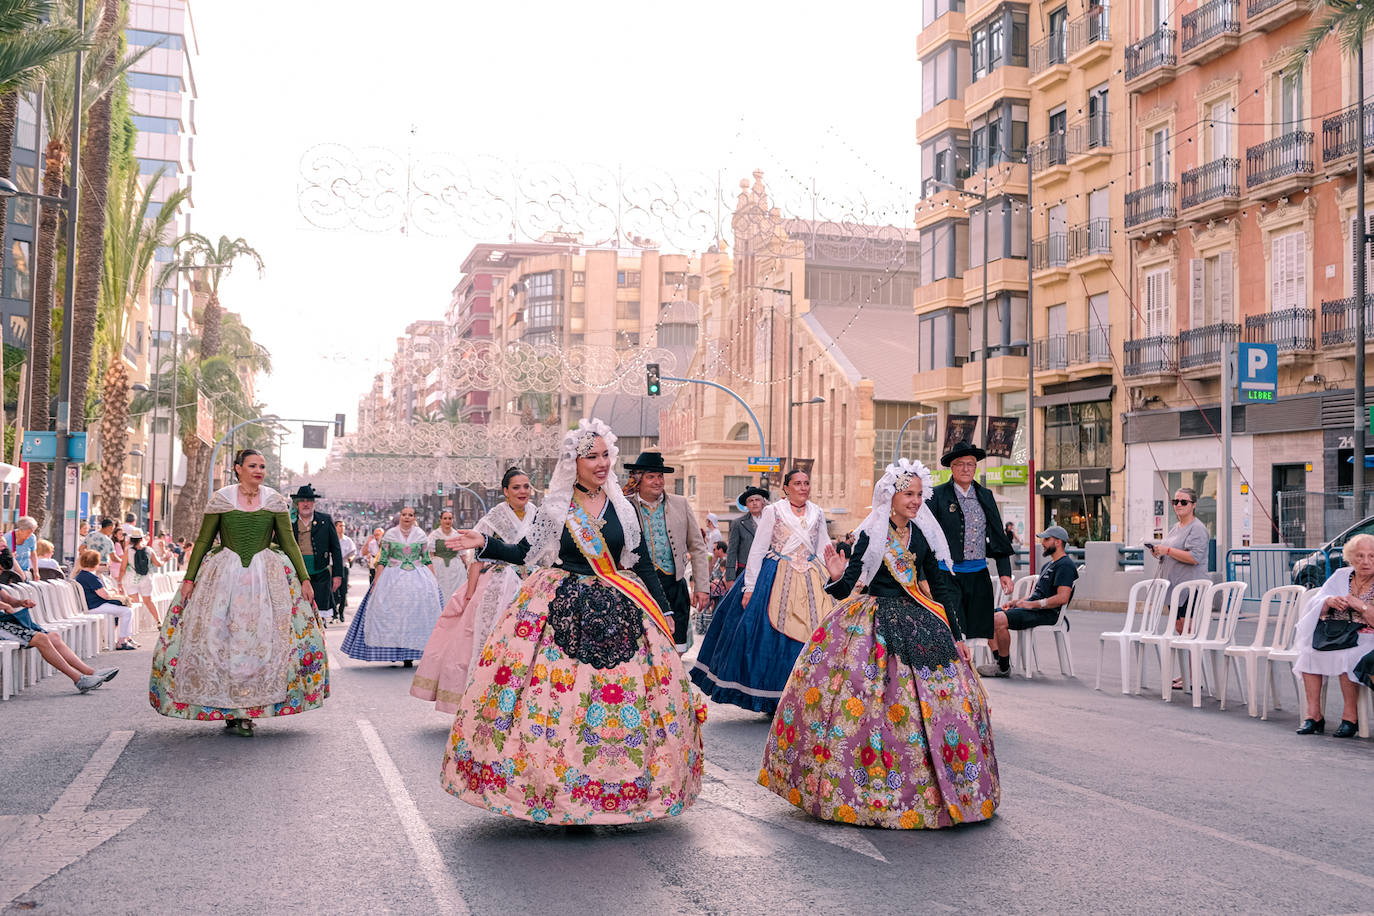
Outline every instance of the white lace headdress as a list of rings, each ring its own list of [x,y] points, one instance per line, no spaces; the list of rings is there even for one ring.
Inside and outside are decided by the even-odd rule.
[[[889,466],[875,486],[871,511],[856,531],[868,534],[869,539],[863,557],[863,567],[860,579],[861,584],[868,584],[881,566],[888,541],[888,530],[892,501],[895,494],[909,488],[914,480],[920,480],[922,488],[922,502],[914,521],[937,558],[950,567],[952,562],[946,537],[925,500],[929,498],[932,490],[931,472],[920,462],[902,458]]]
[[[590,453],[596,438],[600,438],[606,443],[612,468],[603,486],[611,507],[615,511],[624,533],[625,544],[621,557],[621,567],[631,567],[637,559],[636,549],[640,543],[641,532],[637,513],[622,493],[614,469],[619,453],[614,433],[602,420],[593,418],[580,420],[577,428],[570,430],[562,440],[558,462],[551,476],[544,502],[533,523],[528,537],[531,545],[526,563],[544,565],[557,564],[560,539],[566,522],[576,480],[577,459]]]

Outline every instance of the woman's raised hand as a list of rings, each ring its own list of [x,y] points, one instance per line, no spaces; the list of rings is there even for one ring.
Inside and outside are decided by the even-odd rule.
[[[485,537],[480,533],[470,530],[459,530],[455,536],[445,540],[446,546],[450,549],[456,550],[479,549],[485,546]]]
[[[835,548],[834,543],[830,543],[825,546],[823,557],[825,566],[831,580],[837,580],[843,576],[847,563],[845,559]]]

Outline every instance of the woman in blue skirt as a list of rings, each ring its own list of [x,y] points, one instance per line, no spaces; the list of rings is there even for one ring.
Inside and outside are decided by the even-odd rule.
[[[823,590],[829,579],[824,560],[826,552],[832,550],[822,509],[809,501],[810,485],[808,473],[794,468],[784,477],[784,498],[764,508],[759,518],[745,573],[738,578],[719,605],[690,672],[692,680],[712,700],[771,715],[775,710],[800,650],[834,606],[833,599]]]

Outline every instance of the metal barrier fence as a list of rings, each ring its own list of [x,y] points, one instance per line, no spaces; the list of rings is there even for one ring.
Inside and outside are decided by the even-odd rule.
[[[1374,490],[1365,493],[1366,505],[1357,509],[1351,489],[1331,491],[1284,490],[1277,494],[1278,515],[1274,522],[1278,526],[1280,539],[1286,544],[1301,546],[1316,547],[1332,539],[1359,521],[1374,513]]]
[[[1247,584],[1244,601],[1256,607],[1266,591],[1279,586],[1298,584],[1308,587],[1319,587],[1336,567],[1343,565],[1338,549],[1333,552],[1278,546],[1259,546],[1230,549],[1226,555],[1226,581],[1239,581]]]

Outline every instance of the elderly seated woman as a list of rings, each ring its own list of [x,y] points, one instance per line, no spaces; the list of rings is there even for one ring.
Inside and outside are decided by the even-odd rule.
[[[1307,706],[1306,717],[1297,734],[1323,734],[1325,727],[1321,693],[1324,677],[1333,676],[1339,679],[1343,701],[1342,722],[1333,733],[1334,737],[1347,738],[1357,735],[1358,684],[1349,675],[1364,656],[1374,650],[1374,562],[1374,535],[1360,534],[1348,539],[1342,554],[1348,566],[1333,572],[1321,589],[1307,601],[1297,628],[1294,645],[1300,650],[1293,671],[1302,674]]]

